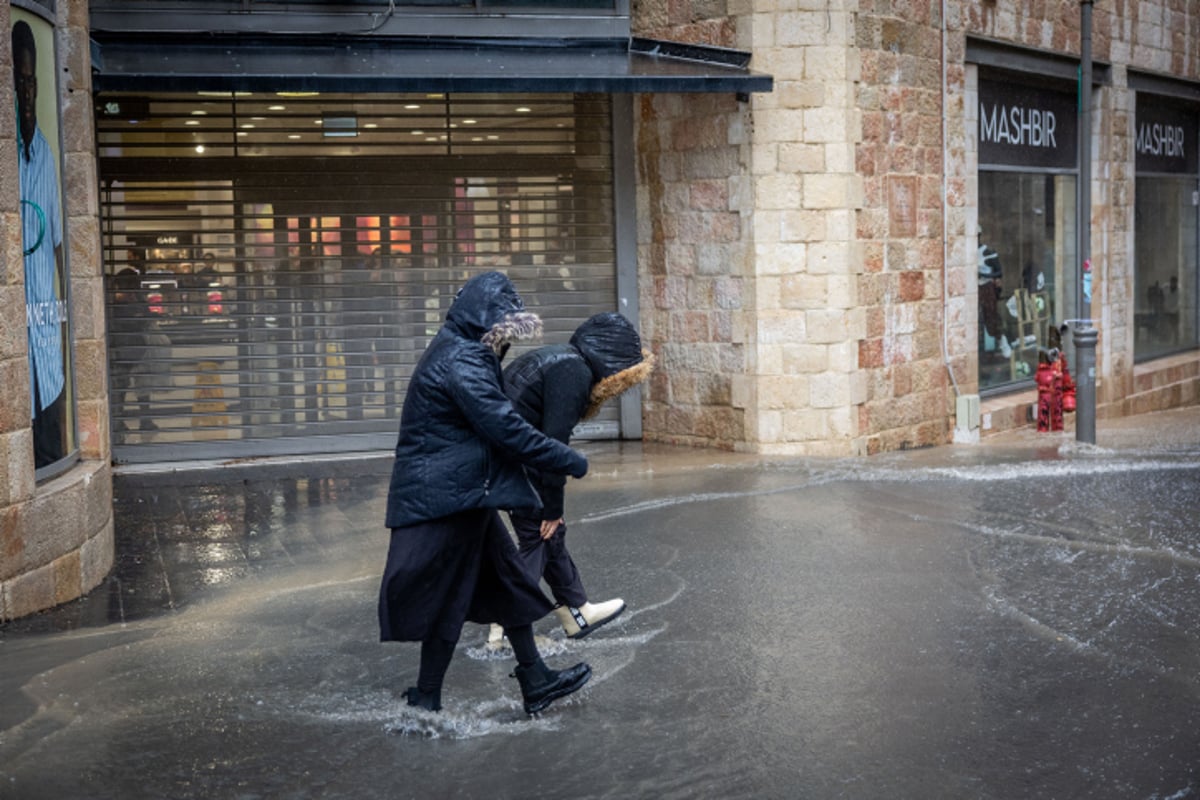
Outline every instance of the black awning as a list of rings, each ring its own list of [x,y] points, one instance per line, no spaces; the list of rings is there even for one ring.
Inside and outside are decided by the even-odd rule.
[[[231,91],[422,92],[489,93],[502,92],[594,92],[617,93],[679,92],[771,92],[774,78],[747,70],[748,52],[652,40],[397,40],[314,41],[280,37],[194,38],[155,39],[98,38],[92,42],[95,91]]]

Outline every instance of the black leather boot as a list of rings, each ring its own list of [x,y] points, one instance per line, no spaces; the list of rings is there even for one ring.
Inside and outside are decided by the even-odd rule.
[[[406,689],[403,695],[407,700],[408,706],[418,707],[433,712],[441,711],[440,698],[440,692],[425,692],[414,686]]]
[[[512,675],[519,681],[524,703],[524,709],[527,714],[534,714],[543,710],[555,700],[568,695],[583,687],[591,677],[591,667],[586,663],[580,663],[561,671],[551,670],[540,658],[530,667],[517,666]]]

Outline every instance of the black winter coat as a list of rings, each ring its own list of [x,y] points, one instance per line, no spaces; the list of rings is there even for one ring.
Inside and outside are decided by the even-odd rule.
[[[565,444],[569,442],[572,431],[585,416],[595,399],[592,394],[598,383],[641,362],[643,357],[640,340],[633,326],[619,314],[611,312],[592,316],[576,330],[569,344],[544,346],[519,357],[504,370],[505,390],[520,415],[545,434]],[[542,519],[555,520],[563,517],[565,476],[530,469],[530,477],[542,500]]]
[[[564,444],[542,434],[517,413],[503,391],[499,356],[480,340],[513,313],[523,310],[523,303],[507,277],[496,271],[477,275],[465,284],[448,312],[446,321],[422,356],[413,373],[404,402],[389,491],[385,523],[388,528],[404,527],[469,509],[485,508],[538,510],[542,504],[520,465],[524,464],[546,473],[583,477],[587,470],[587,459]]]

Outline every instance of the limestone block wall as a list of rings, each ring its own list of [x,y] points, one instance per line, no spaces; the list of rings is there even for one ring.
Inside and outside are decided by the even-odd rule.
[[[634,29],[643,35],[681,38],[753,51],[752,67],[775,76],[775,92],[753,95],[746,104],[714,95],[643,97],[638,113],[639,267],[643,282],[643,327],[663,356],[648,398],[645,431],[650,438],[770,452],[847,454],[864,450],[856,407],[866,397],[866,384],[858,368],[858,343],[867,325],[857,297],[862,258],[855,236],[855,211],[862,202],[862,182],[855,169],[855,148],[862,127],[852,88],[860,67],[852,42],[855,1],[774,5],[737,0],[729,3],[660,4],[635,7]]]
[[[947,358],[953,355],[961,372],[966,373],[964,348],[976,338],[966,334],[962,236],[966,221],[961,212],[950,220],[955,252],[943,252],[943,197],[944,117],[942,62],[944,43],[936,4],[874,4],[861,10],[856,19],[855,40],[863,66],[855,100],[863,119],[863,136],[856,149],[856,166],[864,184],[864,204],[857,216],[856,232],[865,256],[858,292],[868,325],[859,345],[858,362],[866,380],[867,394],[858,411],[867,453],[946,443],[951,433]],[[955,340],[943,341],[943,309],[950,308]],[[963,137],[955,136],[952,153],[963,158]],[[962,68],[945,78],[961,87]],[[953,201],[960,209],[964,193],[955,191]],[[962,116],[961,93],[952,113]],[[961,35],[954,49],[961,55]]]
[[[27,363],[27,335],[22,312],[0,314],[0,621],[15,618],[79,597],[99,584],[113,564],[113,529],[104,330],[104,310],[90,81],[90,59],[86,0],[57,3],[56,33],[59,58],[59,88],[64,136],[64,211],[69,246],[71,307],[75,364],[74,381],[79,431],[80,461],[50,480],[36,483],[30,427],[30,382]],[[17,138],[13,99],[10,4],[0,7],[5,43],[0,54],[0,160],[0,249],[0,304],[8,310],[24,308],[24,282],[17,172]]]
[[[854,86],[860,71],[859,53],[853,45],[855,0],[824,3],[779,4],[773,7],[755,6],[739,46],[754,52],[754,66],[775,76],[775,92],[754,96],[753,177],[758,318],[754,329],[756,406],[757,414],[751,446],[760,452],[843,455],[865,450],[857,408],[867,396],[866,382],[858,367],[858,348],[868,324],[859,296],[864,254],[856,237],[856,213],[863,203],[863,182],[856,170],[855,144],[861,139],[863,122],[855,101]]]
[[[750,368],[744,333],[754,297],[747,294],[750,251],[747,221],[737,205],[745,194],[739,174],[744,171],[745,145],[737,141],[741,111],[734,96],[706,95],[698,98],[642,96],[638,116],[638,172],[651,178],[638,187],[640,295],[643,337],[659,359],[646,396],[644,429],[646,438],[661,441],[732,448],[745,437],[745,406],[734,401],[734,385]]]
[[[753,219],[749,181],[750,107],[731,94],[671,95],[640,95],[636,109],[639,288],[643,339],[657,355],[658,364],[645,394],[643,430],[647,440],[733,449],[747,439],[747,418],[754,406],[746,397],[746,377],[754,371],[747,333],[753,319]],[[729,47],[733,45],[733,23],[722,1],[704,4],[658,4],[639,6],[638,34]]]

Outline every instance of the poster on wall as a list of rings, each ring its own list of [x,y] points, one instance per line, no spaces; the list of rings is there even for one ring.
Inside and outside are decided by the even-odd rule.
[[[70,325],[60,170],[60,124],[53,28],[43,17],[15,6],[11,11],[11,46],[15,100],[26,318],[35,468],[43,468],[63,459],[74,447],[73,405],[70,381]]]

